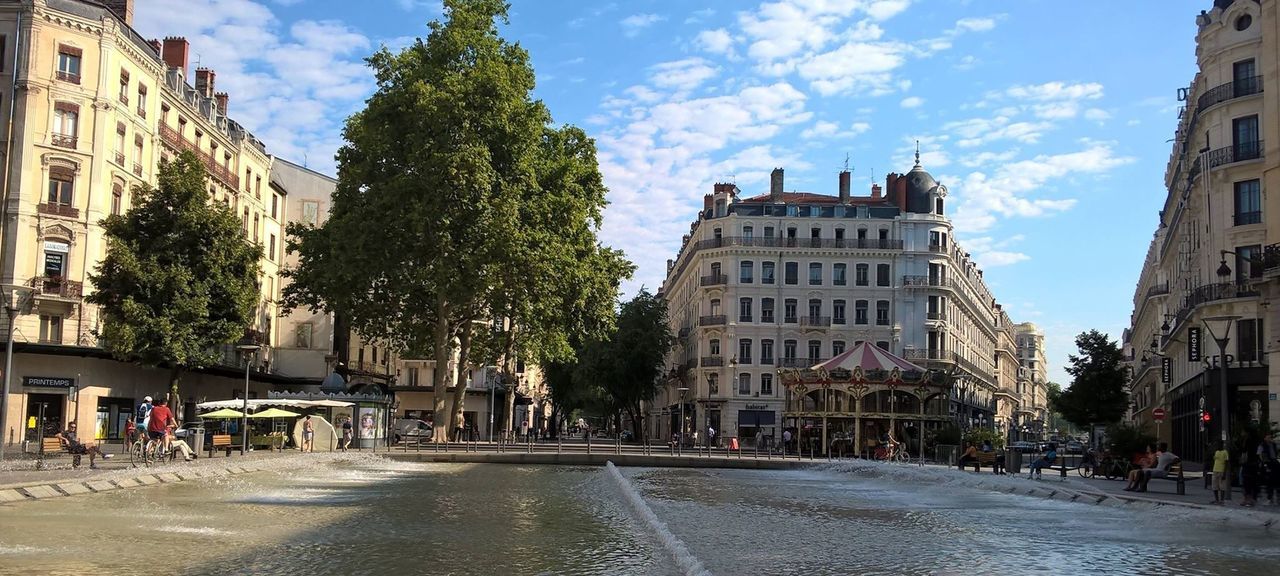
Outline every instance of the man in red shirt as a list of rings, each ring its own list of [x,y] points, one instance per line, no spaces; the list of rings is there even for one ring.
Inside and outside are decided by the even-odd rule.
[[[166,454],[170,448],[167,433],[171,426],[176,426],[176,421],[171,410],[167,407],[167,400],[162,396],[155,404],[151,411],[147,428],[147,432],[150,439],[164,442],[164,449]]]

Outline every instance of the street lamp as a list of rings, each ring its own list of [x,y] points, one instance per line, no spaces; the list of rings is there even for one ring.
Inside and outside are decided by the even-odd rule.
[[[253,361],[260,346],[256,344],[242,344],[235,346],[237,350],[253,355],[252,359],[246,357],[245,382],[245,386],[242,405],[243,410],[242,419],[242,433],[241,456],[245,455],[249,445],[248,422],[249,371]]]
[[[6,292],[0,288],[0,297],[4,300],[3,305],[7,315],[8,326],[7,330],[6,353],[3,383],[3,390],[0,394],[0,460],[4,459],[5,448],[7,443],[5,435],[7,428],[6,419],[11,382],[12,360],[14,341],[14,334],[16,317],[21,308],[20,303],[15,301],[22,287],[13,286]]]
[[[682,445],[684,441],[685,426],[684,417],[684,395],[690,388],[682,386],[676,389],[680,392],[679,423],[680,431],[678,435],[677,446],[677,455],[682,455]]]
[[[1230,414],[1228,409],[1229,401],[1227,374],[1226,347],[1229,342],[1231,325],[1242,316],[1237,315],[1223,315],[1225,316],[1205,317],[1203,321],[1211,337],[1217,344],[1219,351],[1220,384],[1221,388],[1220,397],[1221,406],[1219,412],[1221,436],[1221,440],[1230,450],[1229,439]],[[1220,267],[1218,275],[1222,275]],[[1231,274],[1228,268],[1227,275]]]

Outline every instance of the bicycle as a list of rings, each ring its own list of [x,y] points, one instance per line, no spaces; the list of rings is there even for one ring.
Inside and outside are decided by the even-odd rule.
[[[157,461],[161,461],[165,454],[163,441],[150,439],[147,434],[144,432],[138,434],[137,439],[131,444],[130,451],[131,466],[136,467],[140,464],[148,467]]]
[[[1100,465],[1098,457],[1096,452],[1092,450],[1087,450],[1084,455],[1077,470],[1080,476],[1087,479],[1092,478],[1097,474]]]

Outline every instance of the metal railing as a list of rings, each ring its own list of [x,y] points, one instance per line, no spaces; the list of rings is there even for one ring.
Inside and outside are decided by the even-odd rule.
[[[1262,222],[1263,211],[1252,211],[1250,212],[1242,212],[1234,214],[1234,225],[1238,226],[1254,224],[1258,224]]]
[[[51,135],[51,144],[55,146],[73,149],[77,148],[77,137],[75,136],[55,133]]]
[[[946,316],[945,312],[937,311],[933,312],[927,312],[926,317],[929,320],[942,321],[946,320]]]
[[[79,209],[73,206],[68,204],[40,203],[37,207],[37,212],[41,214],[60,216],[70,218],[79,218]]]
[[[201,150],[193,143],[188,141],[179,133],[175,130],[162,123],[159,128],[161,139],[164,143],[177,150],[187,150],[193,152],[201,161],[210,175],[232,189],[238,189],[239,183],[239,177],[227,168],[219,164],[216,158]]]
[[[725,362],[723,356],[702,356],[700,364],[703,367],[723,367]]]
[[[791,238],[769,237],[722,236],[693,243],[694,250],[699,250],[738,246],[751,247],[784,248],[868,249],[901,249],[904,242],[900,239],[858,238]]]
[[[37,289],[40,295],[52,296],[77,299],[83,297],[83,282],[68,280],[61,277],[49,276],[33,277],[30,282],[30,286]]]
[[[55,77],[59,80],[69,82],[76,84],[81,84],[81,75],[73,73],[62,71],[56,71]]]
[[[708,315],[706,316],[700,316],[699,321],[699,326],[708,326],[723,325],[727,323],[727,319],[725,315]]]
[[[725,274],[711,274],[713,275],[701,276],[701,286],[706,286],[725,285],[728,281],[728,276]]]
[[[1150,298],[1156,296],[1166,295],[1169,294],[1169,288],[1167,283],[1163,283],[1161,284],[1157,284],[1149,287],[1146,293],[1146,298]]]
[[[819,316],[812,315],[799,318],[801,326],[814,327],[829,327],[831,324],[831,318],[828,316]]]
[[[1208,164],[1211,169],[1227,164],[1261,158],[1263,154],[1263,140],[1247,142],[1242,142],[1213,150],[1207,153]]]
[[[1241,97],[1256,94],[1263,92],[1263,76],[1256,76],[1238,79],[1217,86],[1205,91],[1199,98],[1197,102],[1197,115],[1209,107],[1222,102]]]
[[[114,160],[116,164],[121,166],[125,166],[125,154],[121,151],[116,151],[114,154]]]

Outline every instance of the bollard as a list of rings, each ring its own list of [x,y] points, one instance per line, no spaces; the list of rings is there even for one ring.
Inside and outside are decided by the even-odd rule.
[[[586,435],[587,453],[589,456],[591,453],[591,439],[589,431]]]
[[[557,433],[557,454],[560,454],[562,447],[562,439],[559,433]]]

